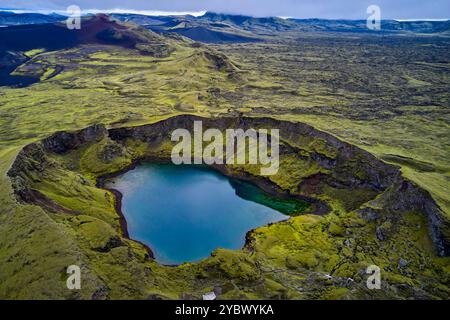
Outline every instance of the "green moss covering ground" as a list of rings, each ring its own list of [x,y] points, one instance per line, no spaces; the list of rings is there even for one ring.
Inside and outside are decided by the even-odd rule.
[[[56,52],[29,51],[31,71],[44,75],[41,82],[25,88],[0,88],[0,279],[0,297],[8,299],[131,298],[197,298],[216,287],[223,289],[220,298],[329,299],[374,298],[449,298],[450,258],[438,258],[428,234],[428,223],[421,212],[411,212],[398,216],[394,224],[387,221],[366,222],[353,209],[376,196],[368,190],[358,190],[359,194],[325,189],[332,211],[326,216],[300,215],[287,221],[255,230],[251,235],[251,247],[233,251],[218,249],[207,259],[195,264],[188,263],[177,267],[165,267],[153,262],[143,246],[122,236],[112,194],[95,186],[95,177],[127,166],[132,159],[147,152],[145,145],[136,141],[128,141],[126,150],[112,161],[102,158],[102,151],[114,144],[105,140],[72,153],[67,157],[54,156],[55,167],[45,171],[45,176],[31,177],[35,188],[64,207],[82,213],[79,217],[17,202],[6,173],[22,147],[60,130],[76,130],[99,122],[112,127],[150,123],[181,113],[214,116],[244,112],[250,116],[270,115],[275,118],[306,122],[382,157],[395,155],[413,159],[409,162],[388,159],[402,166],[403,174],[431,193],[446,215],[450,215],[448,126],[449,44],[447,40],[409,38],[400,43],[398,39],[347,38],[343,35],[337,45],[333,36],[253,44],[218,46],[214,48],[229,56],[231,63],[221,67],[201,48],[194,48],[188,43],[174,43],[175,51],[165,58],[142,56],[138,51],[109,46],[83,46]],[[280,173],[272,181],[286,190],[293,190],[301,179],[315,173],[328,173],[315,165],[296,161],[298,156],[283,157]],[[383,290],[369,291],[365,285],[365,268],[373,263],[382,268]],[[65,285],[66,267],[75,263],[82,267],[82,291],[68,291]],[[315,140],[305,149],[333,157],[336,153]],[[55,66],[62,67],[62,72],[48,78]],[[387,237],[383,240],[377,239],[377,230]],[[422,46],[423,42],[430,42],[434,47]],[[416,163],[427,163],[426,170]],[[439,59],[448,64],[436,64]],[[373,73],[374,63],[379,72]]]

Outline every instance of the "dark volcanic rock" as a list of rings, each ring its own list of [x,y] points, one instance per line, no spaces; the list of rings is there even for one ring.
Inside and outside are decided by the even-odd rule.
[[[94,248],[96,250],[100,252],[108,252],[112,249],[118,247],[123,246],[124,244],[118,236],[113,236],[115,237],[111,237],[102,247]]]
[[[369,207],[363,208],[357,211],[362,217],[367,219],[367,217],[376,219],[380,217],[386,218],[395,223],[396,217],[402,214],[413,211],[425,213],[428,219],[430,231],[430,235],[436,247],[438,255],[443,256],[450,256],[450,239],[447,232],[450,228],[450,222],[445,219],[444,215],[439,207],[428,192],[420,188],[412,182],[400,176],[398,176],[391,186],[382,194],[374,200],[368,203]],[[379,240],[384,240],[387,236],[386,230],[381,227],[377,228],[377,236]]]
[[[47,151],[59,154],[63,154],[71,150],[76,149],[80,146],[86,143],[98,141],[102,140],[107,134],[106,126],[100,125],[94,125],[80,131],[74,133],[68,132],[58,132],[47,138],[43,140],[43,145],[46,151]]]
[[[118,157],[124,154],[124,150],[120,145],[116,144],[106,144],[102,149],[99,154],[100,159],[104,162],[106,163],[110,163],[111,162]]]

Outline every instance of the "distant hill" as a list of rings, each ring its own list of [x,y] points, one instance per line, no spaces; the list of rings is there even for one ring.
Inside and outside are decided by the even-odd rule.
[[[366,25],[366,20],[336,20],[314,19],[289,19],[289,21],[295,22],[297,30],[306,31],[342,32],[372,33],[377,32],[368,29]],[[381,32],[386,33],[411,32],[414,33],[429,33],[427,34],[437,33],[450,32],[450,21],[406,21],[384,20],[381,23]]]
[[[199,27],[186,28],[172,29],[172,31],[196,41],[207,43],[237,42],[255,42],[260,40],[255,38],[243,36],[242,35],[225,32],[216,31],[205,27],[197,26]]]
[[[151,30],[161,33],[176,33],[196,41],[207,43],[242,42],[250,42],[261,41],[258,35],[246,30],[246,29],[236,25],[223,23],[217,23],[210,19],[204,17],[196,17],[188,15],[184,16],[174,16],[156,17],[136,15],[120,14],[113,14],[112,17],[121,21],[136,23],[142,25]]]
[[[373,32],[366,27],[366,20],[324,19],[285,19],[274,17],[257,18],[248,16],[222,14],[207,12],[205,15],[195,18],[198,21],[214,23],[220,22],[220,23],[238,26],[244,29],[254,31],[262,30],[289,31],[297,30],[302,31],[316,31],[339,32]],[[403,31],[418,33],[438,33],[450,31],[450,20],[444,21],[407,21],[383,20],[381,23],[383,32],[405,32]]]
[[[139,26],[128,24],[123,24],[111,19],[106,15],[101,14],[95,16],[83,18],[81,30],[69,30],[64,23],[52,23],[12,26],[5,28],[0,28],[0,51],[4,50],[15,51],[25,51],[38,48],[53,50],[68,48],[81,44],[106,44],[119,45],[125,47],[134,47],[147,44],[156,43],[163,44],[165,40],[159,35],[151,31]]]
[[[265,30],[284,31],[291,30],[296,28],[296,23],[292,21],[285,19],[274,17],[269,17],[257,18],[249,16],[239,15],[220,14],[211,12],[208,12],[203,16],[196,18],[201,21],[219,23],[232,25],[248,30],[257,31],[258,29]]]
[[[126,24],[113,20],[108,15],[100,15],[85,17],[82,22],[82,28],[78,30],[69,30],[64,23],[59,22],[39,24],[29,24],[5,27],[0,29],[0,85],[23,85],[34,82],[36,78],[18,77],[11,74],[17,67],[29,60],[29,51],[51,51],[72,48],[84,44],[103,44],[120,46],[139,50],[142,54],[157,57],[166,57],[174,50],[168,39],[140,26],[132,24]]]
[[[381,32],[369,30],[366,25],[366,20],[337,20],[315,19],[285,19],[274,17],[268,17],[258,18],[249,16],[222,14],[208,12],[204,15],[199,17],[189,16],[175,16],[155,17],[136,15],[120,14],[112,15],[116,19],[140,24],[156,32],[174,32],[190,38],[194,40],[208,43],[261,41],[265,36],[273,36],[281,32],[339,32],[380,34],[403,33],[432,34],[450,34],[450,21],[405,21],[383,20]]]
[[[24,13],[18,14],[11,12],[4,11],[0,11],[0,26],[9,26],[29,24],[37,24],[52,23],[65,20],[67,17],[53,13],[48,15],[44,14],[34,13]]]

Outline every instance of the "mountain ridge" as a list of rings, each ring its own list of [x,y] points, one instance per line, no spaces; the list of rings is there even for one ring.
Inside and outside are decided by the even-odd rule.
[[[446,35],[450,34],[450,21],[409,21],[381,20],[382,31],[369,30],[366,25],[366,20],[306,18],[255,17],[244,15],[227,14],[211,12],[206,12],[203,16],[181,15],[155,16],[132,13],[113,13],[108,15],[115,19],[125,22],[131,22],[145,27],[156,32],[173,32],[187,36],[196,41],[212,42],[211,37],[218,42],[245,42],[253,40],[257,41],[261,36],[274,35],[279,32],[341,32],[379,34],[393,33],[442,34]],[[51,14],[33,13],[16,13],[0,10],[0,26],[10,26],[28,24],[54,23],[63,21],[67,17],[55,13]],[[206,36],[193,32],[192,28],[200,28]],[[184,25],[184,27],[172,28]],[[92,16],[91,13],[85,16]]]

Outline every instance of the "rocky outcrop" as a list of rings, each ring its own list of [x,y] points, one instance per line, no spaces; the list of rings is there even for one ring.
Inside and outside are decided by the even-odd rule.
[[[7,174],[10,178],[16,195],[22,201],[37,204],[51,211],[57,211],[72,214],[78,214],[78,212],[66,209],[53,201],[38,191],[30,187],[31,183],[37,179],[45,179],[45,171],[56,164],[46,155],[49,153],[63,154],[88,143],[97,142],[107,136],[107,131],[104,125],[94,125],[77,132],[58,132],[40,142],[27,145],[20,151],[15,161]]]
[[[124,153],[124,149],[121,145],[115,144],[106,144],[101,150],[99,153],[99,157],[102,161],[106,163],[110,163],[115,159],[118,157],[122,156]]]
[[[103,139],[107,135],[107,131],[104,125],[94,125],[92,126],[77,132],[58,132],[47,138],[42,141],[43,146],[46,151],[55,153],[59,154],[63,154],[71,150],[77,149],[80,146],[86,143],[97,142]]]
[[[391,226],[395,224],[399,216],[408,212],[422,212],[426,214],[428,221],[429,229],[429,233],[435,245],[438,255],[443,256],[450,256],[450,238],[448,233],[450,229],[450,222],[445,218],[443,213],[430,194],[413,183],[400,176],[398,176],[392,185],[383,193],[358,211],[361,216],[369,221],[385,221],[380,225],[376,229],[377,238],[382,241],[386,240],[389,236],[389,228],[386,228],[386,221]]]

